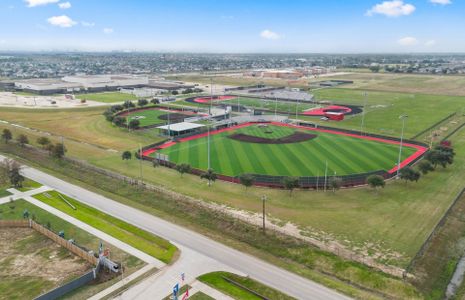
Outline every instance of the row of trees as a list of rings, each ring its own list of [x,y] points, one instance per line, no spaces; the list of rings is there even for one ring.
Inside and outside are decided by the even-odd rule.
[[[50,155],[56,158],[62,158],[65,154],[67,150],[66,150],[65,146],[61,143],[57,143],[53,144],[51,140],[47,137],[39,137],[37,140],[37,144],[41,146],[43,149],[48,151]],[[24,147],[30,143],[28,137],[24,134],[19,134],[16,138],[16,142],[22,147]],[[8,143],[13,140],[13,136],[12,132],[8,129],[3,129],[1,137],[4,142]]]

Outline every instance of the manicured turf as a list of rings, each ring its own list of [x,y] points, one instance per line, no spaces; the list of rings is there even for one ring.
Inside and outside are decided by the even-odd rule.
[[[20,191],[25,192],[26,192],[30,190],[36,189],[42,186],[41,184],[34,181],[30,179],[26,178],[26,180],[22,183],[22,187],[17,189]]]
[[[254,98],[238,97],[238,99],[229,100],[221,101],[221,104],[225,104],[236,105],[238,104],[244,106],[257,109],[266,109],[274,111],[276,107],[277,111],[283,112],[287,112],[291,114],[295,114],[296,108],[299,113],[305,110],[313,108],[316,106],[315,104],[303,103],[285,102],[287,101],[279,101],[267,99],[260,99]]]
[[[175,123],[183,121],[179,119],[179,114],[185,115],[186,118],[190,116],[179,111],[172,111],[168,112],[167,110],[162,110],[154,108],[150,108],[152,109],[148,109],[133,111],[129,112],[130,120],[134,120],[135,119],[139,120],[140,127],[162,124],[167,124],[168,120],[161,119],[160,117],[166,115],[166,118],[168,118],[168,114],[171,116],[170,123]]]
[[[133,95],[129,94],[122,93],[116,92],[105,92],[101,93],[76,94],[76,98],[80,99],[84,99],[94,101],[108,103],[123,102],[127,100],[137,100],[137,97]]]
[[[235,299],[241,300],[258,299],[256,300],[262,299],[246,289],[248,289],[269,299],[282,300],[292,300],[293,298],[260,283],[252,279],[225,272],[213,272],[201,276],[197,279],[202,282],[222,292],[227,295],[231,296]],[[242,286],[242,288],[226,280],[225,278],[229,279]]]
[[[293,133],[298,129],[271,125],[265,128],[254,125],[211,135],[211,167],[220,174],[235,176],[246,173],[282,176],[323,176],[326,168],[325,162],[328,161],[328,174],[345,175],[380,170],[389,170],[395,166],[398,156],[399,145],[389,144],[322,132],[305,130],[305,132],[319,135],[314,139],[302,142],[276,145],[272,144],[264,144],[241,142],[227,137],[234,133],[240,133],[273,139],[283,137]],[[161,151],[161,153],[168,154],[170,161],[177,163],[190,163],[192,167],[204,170],[208,168],[207,145],[207,138],[205,137],[178,143]],[[412,148],[404,147],[402,158],[406,158],[416,151]]]
[[[61,198],[57,192],[53,191],[34,196],[35,198],[72,216],[134,247],[166,263],[170,262],[177,249],[167,241],[139,228],[92,208],[66,196],[62,195],[66,200],[76,207],[75,211],[64,201]]]

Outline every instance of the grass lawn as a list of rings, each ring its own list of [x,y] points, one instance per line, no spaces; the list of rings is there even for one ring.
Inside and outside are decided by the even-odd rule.
[[[7,189],[4,188],[0,188],[0,198],[8,196],[12,195],[11,194],[11,193],[5,190]]]
[[[188,298],[191,300],[215,300],[215,299],[201,292],[198,292]]]
[[[176,252],[177,248],[165,240],[139,228],[92,208],[64,195],[61,195],[77,209],[73,210],[66,202],[62,200],[58,192],[53,191],[33,196],[37,199],[70,215],[130,245],[166,263],[170,263],[173,256]]]
[[[274,126],[261,127],[256,124],[246,127],[211,135],[211,167],[220,174],[235,176],[246,173],[266,175],[287,176],[321,176],[325,175],[326,161],[328,162],[328,174],[346,175],[381,170],[389,170],[396,165],[398,157],[398,145],[366,140],[340,135],[310,130],[299,130],[290,127]],[[192,167],[204,170],[208,169],[208,149],[207,136],[189,141],[180,142],[159,152],[169,155],[170,161],[177,163],[189,163]],[[239,141],[229,138],[233,134],[243,134],[270,139],[282,138],[297,132],[302,132],[318,135],[313,139],[297,143],[277,144],[262,144]],[[403,160],[415,152],[414,148],[405,147],[403,153]]]
[[[138,99],[135,95],[122,93],[118,92],[104,92],[100,93],[78,94],[76,94],[76,98],[81,99],[85,99],[87,100],[100,102],[107,103],[123,102],[127,100],[136,100]]]
[[[27,192],[27,191],[36,189],[42,186],[41,184],[34,181],[28,178],[27,177],[23,183],[22,182],[22,187],[17,189],[22,192]]]
[[[404,113],[409,116],[405,128],[405,137],[409,138],[413,136],[454,112],[462,112],[465,107],[465,97],[398,93],[373,91],[368,93],[367,108],[364,122],[366,131],[369,132],[399,137],[401,133],[402,124],[398,117]],[[334,89],[326,89],[315,91],[315,95],[318,100],[331,100],[333,103],[364,105],[364,98],[362,90],[357,90],[341,88]],[[308,120],[329,126],[360,130],[362,114],[357,115],[348,116],[343,122],[326,122],[314,117],[306,117],[300,116],[301,119]]]
[[[45,226],[49,223],[51,230],[55,232],[64,231],[66,239],[73,239],[81,246],[93,251],[97,252],[99,247],[100,239],[77,227],[55,216],[40,208],[35,206],[24,200],[17,200],[12,203],[8,203],[0,205],[0,218],[10,220],[23,219],[23,211],[27,210],[34,219],[39,223]],[[21,277],[21,279],[9,277],[1,278],[0,283],[0,299],[22,299],[33,298],[43,292],[53,287],[55,285],[43,277],[35,278],[31,272],[31,276]],[[115,247],[103,241],[105,247],[110,249],[113,259],[124,264],[126,274],[130,274],[142,267],[144,263],[138,259]],[[84,287],[75,292],[78,299],[83,299],[100,291],[110,285],[115,283],[120,278],[116,278],[107,282],[98,284],[90,285]],[[60,255],[67,255],[68,251],[63,248],[63,250]],[[23,242],[20,249],[27,246]],[[7,295],[7,298],[2,298],[2,295]],[[45,236],[38,234],[39,238]],[[46,251],[42,253],[46,256]]]
[[[240,276],[226,272],[214,272],[200,276],[198,280],[238,300],[253,300],[255,299],[260,300],[262,298],[255,295],[246,289],[251,290],[269,299],[284,300],[288,300],[295,299],[247,277]],[[240,287],[226,280],[227,279],[231,280],[245,288]]]
[[[162,110],[159,108],[149,108],[151,109],[146,109],[138,111],[134,111],[129,113],[129,119],[131,120],[138,119],[141,127],[166,124],[168,123],[168,113],[171,116],[170,123],[177,123],[183,120],[179,118],[185,118],[193,116],[188,114],[184,114],[181,112],[173,111],[169,112],[166,110]],[[165,120],[160,116],[165,116],[166,118]]]

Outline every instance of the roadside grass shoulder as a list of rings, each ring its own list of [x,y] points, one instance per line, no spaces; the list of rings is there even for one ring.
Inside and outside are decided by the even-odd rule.
[[[26,180],[22,183],[22,187],[17,189],[22,192],[27,192],[27,191],[39,188],[42,186],[41,184],[34,181],[28,178],[26,178]]]
[[[386,296],[393,297],[414,299],[418,298],[418,293],[414,287],[397,278],[392,277],[358,263],[345,260],[335,255],[321,251],[297,239],[270,231],[265,236],[260,228],[243,222],[223,213],[211,210],[191,202],[168,197],[163,194],[155,194],[151,191],[139,188],[124,182],[102,175],[97,176],[86,168],[82,168],[64,161],[58,162],[46,157],[37,157],[33,151],[24,156],[21,150],[20,155],[32,159],[27,163],[44,168],[48,172],[76,184],[125,204],[193,229],[235,248],[253,255],[315,281],[323,284],[354,297],[362,299],[378,299]]]
[[[201,292],[198,292],[189,297],[190,300],[215,300],[215,299]]]
[[[170,263],[177,251],[176,247],[167,241],[148,232],[102,212],[55,191],[52,191],[34,196],[35,198],[76,218],[120,240],[125,242],[134,247],[166,263]],[[75,210],[60,198],[63,197],[77,209]]]
[[[255,299],[260,300],[262,298],[249,291],[254,292],[269,299],[284,300],[292,300],[294,298],[284,294],[274,289],[247,277],[238,276],[238,275],[226,272],[214,272],[200,276],[198,280],[236,299],[243,300]],[[237,285],[227,280],[231,280],[239,285]]]

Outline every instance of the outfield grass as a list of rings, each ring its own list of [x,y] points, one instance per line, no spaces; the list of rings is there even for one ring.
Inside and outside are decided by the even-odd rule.
[[[177,251],[177,248],[165,240],[137,227],[120,220],[88,206],[64,195],[61,195],[73,205],[77,209],[75,210],[62,200],[58,192],[54,191],[34,196],[35,198],[76,218],[144,252],[166,263],[170,263],[174,255]]]
[[[215,272],[201,275],[198,280],[238,300],[260,300],[262,298],[255,295],[246,289],[251,290],[269,299],[284,300],[292,300],[293,298],[282,293],[276,290],[247,277],[240,276],[226,272]],[[248,289],[242,288],[224,279],[226,278],[231,280]]]
[[[236,176],[246,173],[266,175],[287,176],[323,176],[328,162],[328,174],[346,175],[381,170],[389,170],[396,165],[398,157],[398,145],[366,140],[340,135],[316,131],[302,130],[304,132],[318,135],[314,139],[298,143],[278,144],[263,144],[242,142],[228,138],[230,135],[239,133],[272,139],[281,138],[299,131],[294,128],[278,126],[259,127],[257,124],[246,127],[211,135],[210,158],[212,168],[220,174]],[[189,141],[180,142],[159,152],[169,155],[170,162],[181,163],[189,163],[192,167],[204,170],[208,169],[208,149],[207,136]],[[415,152],[414,148],[405,147],[402,153],[403,160]]]
[[[118,92],[103,92],[101,93],[77,94],[75,98],[106,103],[110,103],[123,102],[127,100],[136,100],[138,99],[135,95],[122,93]]]
[[[170,114],[182,114],[182,112],[173,111],[169,112],[166,110],[161,110],[158,108],[146,109],[137,111],[129,112],[129,120],[139,120],[140,127],[167,124],[169,120],[164,120],[159,117]],[[180,121],[174,121],[171,119],[170,123],[175,123]],[[189,117],[187,114],[185,118]]]

